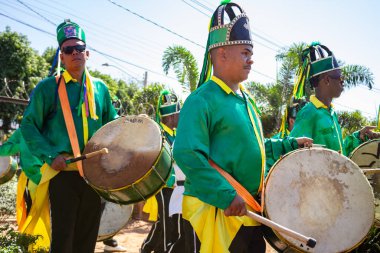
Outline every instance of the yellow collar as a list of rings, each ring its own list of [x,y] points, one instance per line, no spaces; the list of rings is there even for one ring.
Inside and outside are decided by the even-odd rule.
[[[310,102],[313,103],[316,108],[322,108],[320,107],[327,109],[329,109],[325,104],[318,99],[315,95],[311,95],[310,98]],[[333,107],[333,104],[331,104],[331,107]]]
[[[217,77],[216,76],[212,76],[211,79],[213,81],[220,86],[220,88],[228,94],[232,93],[235,94],[235,92],[223,81]],[[239,83],[239,88],[243,91],[245,91],[244,87],[240,84]]]
[[[65,70],[62,75],[65,81],[65,83],[69,83],[70,81],[77,82],[78,82],[77,79],[74,79],[67,70]]]

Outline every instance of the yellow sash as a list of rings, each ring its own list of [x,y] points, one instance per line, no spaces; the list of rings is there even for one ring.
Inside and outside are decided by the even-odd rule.
[[[189,221],[194,229],[201,243],[200,253],[229,253],[228,249],[241,226],[257,226],[261,225],[247,216],[230,216],[228,217],[224,215],[224,211],[206,203],[194,197],[185,195],[183,199],[183,218]],[[247,205],[248,210],[252,211],[252,209]]]
[[[39,247],[43,247],[48,249],[50,247],[51,235],[50,213],[49,190],[49,184],[50,180],[56,176],[60,172],[53,169],[47,164],[45,163],[41,168],[42,177],[40,182],[36,189],[34,199],[32,196],[32,206],[30,212],[27,217],[25,221],[19,229],[20,232],[33,235],[39,235],[43,236],[39,238],[33,248],[28,250],[32,251]],[[65,171],[76,171],[78,170],[75,163],[67,165]]]
[[[157,221],[158,219],[158,205],[157,200],[155,196],[153,196],[148,199],[147,200],[143,208],[143,212],[150,214],[148,220],[151,221]]]

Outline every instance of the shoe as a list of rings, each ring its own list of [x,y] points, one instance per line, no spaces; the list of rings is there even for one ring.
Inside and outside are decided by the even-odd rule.
[[[104,250],[104,252],[125,252],[127,251],[126,248],[123,247],[119,245],[114,247],[112,246],[105,245]]]

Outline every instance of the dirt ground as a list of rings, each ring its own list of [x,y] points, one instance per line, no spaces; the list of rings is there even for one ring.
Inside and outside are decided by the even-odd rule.
[[[126,248],[128,253],[139,253],[140,246],[146,237],[150,230],[152,223],[147,221],[147,215],[141,212],[139,212],[139,208],[135,206],[134,211],[131,218],[125,227],[118,232],[114,237],[118,242],[118,244]],[[96,245],[95,253],[101,253],[105,251],[103,251],[104,245],[102,242],[98,242]],[[275,253],[276,251],[267,244],[267,248],[266,253]]]

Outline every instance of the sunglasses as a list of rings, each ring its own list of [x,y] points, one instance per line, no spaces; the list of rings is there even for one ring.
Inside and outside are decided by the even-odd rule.
[[[344,76],[340,75],[334,75],[336,76],[332,75],[328,75],[329,77],[330,78],[336,80],[344,81],[345,80]]]
[[[86,45],[77,45],[73,46],[67,46],[62,48],[62,52],[66,54],[72,54],[74,51],[74,49],[78,52],[80,53],[86,50]]]

